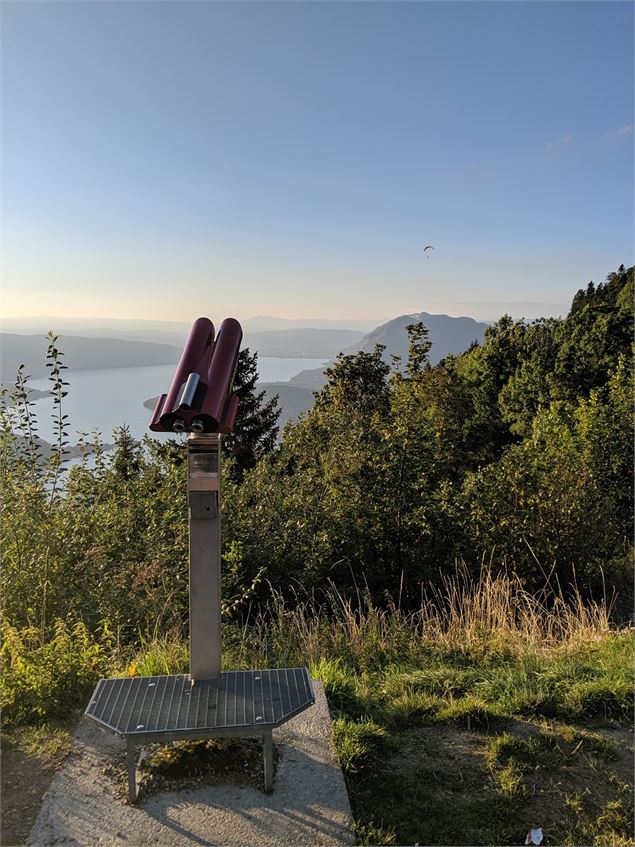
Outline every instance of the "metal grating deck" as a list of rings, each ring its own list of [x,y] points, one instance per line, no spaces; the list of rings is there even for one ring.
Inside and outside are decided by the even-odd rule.
[[[218,730],[271,728],[278,726],[314,703],[314,693],[311,678],[306,668],[285,668],[283,669],[238,671],[222,673],[219,679],[201,681],[192,686],[188,675],[182,675],[105,679],[99,681],[84,714],[111,731],[124,736]]]

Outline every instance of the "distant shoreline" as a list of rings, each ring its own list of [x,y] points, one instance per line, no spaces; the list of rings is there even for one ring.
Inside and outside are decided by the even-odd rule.
[[[148,364],[109,364],[87,368],[73,368],[69,366],[64,377],[71,377],[76,373],[87,373],[106,370],[126,370],[139,368],[174,367],[178,364],[178,356],[173,362]],[[259,360],[266,359],[290,359],[299,361],[320,359],[327,360],[330,356],[319,353],[304,352],[301,354],[287,354],[282,352],[277,354],[273,353],[268,353],[265,355],[258,354]],[[32,393],[31,399],[40,399],[41,397],[48,396],[49,392],[43,392],[38,389],[30,389]],[[9,389],[13,387],[14,383],[5,380],[0,383],[0,388],[5,388]],[[31,375],[33,380],[46,378],[47,373],[42,372]]]

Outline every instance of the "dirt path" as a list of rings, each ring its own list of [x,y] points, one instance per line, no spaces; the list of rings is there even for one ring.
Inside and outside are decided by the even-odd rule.
[[[52,731],[46,728],[39,732],[4,734],[1,741],[0,758],[1,779],[0,786],[0,802],[1,816],[0,847],[16,847],[24,844],[32,828],[44,797],[54,776],[70,749],[71,734],[68,728],[56,728]]]

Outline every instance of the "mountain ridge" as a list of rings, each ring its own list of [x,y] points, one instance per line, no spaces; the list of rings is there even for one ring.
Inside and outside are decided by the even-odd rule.
[[[436,315],[424,312],[401,315],[377,327],[353,345],[341,351],[345,355],[353,355],[359,352],[372,352],[378,343],[386,346],[381,358],[391,365],[393,355],[400,357],[403,363],[407,360],[409,340],[406,328],[408,324],[420,321],[427,327],[432,345],[429,358],[433,366],[451,353],[457,354],[466,351],[473,342],[482,343],[485,330],[489,324],[466,316],[457,318],[446,315]],[[324,371],[319,369],[309,369],[301,372],[291,379],[292,384],[318,391],[325,384]]]
[[[71,370],[99,370],[117,368],[151,366],[177,363],[182,349],[176,346],[147,342],[117,339],[89,338],[78,336],[65,335],[58,340],[59,348],[64,355],[63,363]],[[19,365],[24,364],[27,372],[33,379],[49,374],[44,361],[49,341],[44,335],[21,335],[9,333],[0,333],[0,382],[14,381]],[[74,363],[80,361],[79,365]]]
[[[420,319],[427,326],[432,344],[430,360],[433,365],[450,353],[459,353],[468,348],[473,341],[481,342],[487,324],[468,317],[455,318],[447,315],[435,315],[424,311],[399,316],[383,323],[365,334],[349,329],[292,328],[257,332],[245,329],[243,346],[258,352],[261,357],[322,359],[330,362],[341,352],[346,355],[372,351],[377,343],[385,345],[384,358],[388,363],[394,354],[406,360],[408,340],[405,326]],[[173,364],[178,362],[187,333],[175,345],[148,339],[96,337],[60,333],[58,345],[65,355],[65,363],[70,370],[91,370]],[[44,334],[20,334],[2,332],[0,336],[2,359],[0,363],[0,382],[13,381],[19,365],[24,363],[27,371],[34,378],[47,374],[45,355],[48,342]],[[323,369],[301,370],[290,381],[291,385],[318,390],[324,382]]]
[[[390,362],[393,355],[399,355],[404,361],[407,356],[409,341],[406,328],[410,323],[422,322],[427,328],[432,346],[430,353],[430,362],[434,365],[451,353],[460,353],[467,349],[473,342],[482,343],[487,324],[466,316],[457,318],[442,314],[434,314],[423,311],[398,316],[377,327],[356,343],[342,352],[349,354],[362,351],[371,352],[377,344],[385,344],[384,359]]]

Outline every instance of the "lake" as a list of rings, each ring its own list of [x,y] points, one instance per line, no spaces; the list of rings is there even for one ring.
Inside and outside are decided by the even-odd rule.
[[[127,423],[133,436],[139,439],[145,434],[160,438],[171,437],[167,434],[152,433],[148,428],[152,412],[143,406],[143,402],[159,394],[167,392],[177,365],[78,371],[66,372],[65,380],[69,382],[68,394],[63,401],[63,413],[68,415],[70,444],[76,444],[76,430],[89,432],[97,428],[105,442],[112,441],[112,429]],[[311,359],[262,357],[258,359],[259,381],[264,382],[285,382],[302,370],[323,367],[327,362],[322,359]],[[37,416],[39,436],[49,442],[54,440],[52,419],[53,399],[43,398],[35,402],[34,410]],[[51,383],[44,377],[28,381],[32,389],[49,390]]]

